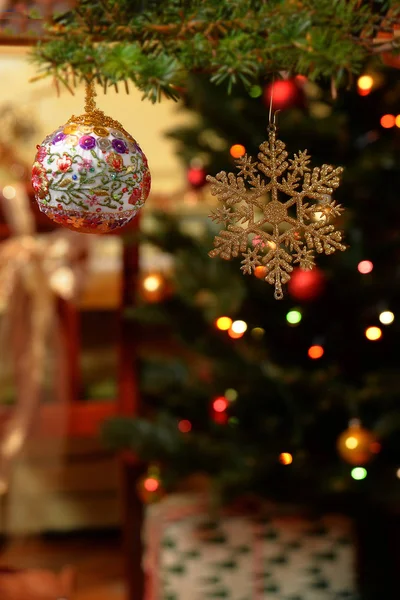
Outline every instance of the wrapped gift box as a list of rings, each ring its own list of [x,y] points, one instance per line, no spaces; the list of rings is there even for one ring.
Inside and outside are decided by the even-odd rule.
[[[148,509],[145,533],[146,552],[144,566],[147,578],[146,600],[203,600],[215,598],[224,598],[232,600],[357,600],[355,580],[355,551],[353,542],[351,521],[343,516],[329,515],[317,519],[301,516],[294,511],[268,505],[255,515],[226,513],[212,520],[206,496],[174,495]]]

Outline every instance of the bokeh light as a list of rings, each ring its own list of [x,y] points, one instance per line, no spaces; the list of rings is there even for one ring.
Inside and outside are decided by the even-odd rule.
[[[243,337],[244,336],[244,332],[236,332],[231,329],[229,329],[228,334],[231,339],[239,339]]]
[[[353,479],[358,480],[362,480],[366,478],[367,476],[367,470],[363,467],[356,467],[351,470],[351,475]]]
[[[223,396],[216,398],[213,402],[212,406],[214,411],[218,413],[220,413],[224,412],[227,408],[229,404],[227,399]]]
[[[151,292],[157,291],[163,284],[163,279],[160,275],[156,274],[152,274],[146,276],[143,281],[143,287],[146,291]]]
[[[217,319],[215,323],[216,326],[219,330],[224,331],[229,330],[232,324],[232,320],[231,318],[226,316],[222,316]]]
[[[373,341],[379,340],[382,336],[382,331],[379,327],[373,326],[372,327],[368,327],[365,332],[365,335],[368,340]]]
[[[314,345],[309,348],[308,353],[309,358],[314,359],[318,359],[322,357],[324,353],[324,350],[322,346],[318,345]]]
[[[265,335],[265,331],[263,328],[259,327],[256,327],[251,330],[251,334],[255,339],[259,340]]]
[[[302,313],[298,310],[292,310],[287,313],[286,318],[287,322],[291,325],[295,325],[299,324],[302,318]]]
[[[265,278],[267,274],[267,268],[264,266],[260,265],[256,267],[255,266],[254,273],[255,277],[256,277],[259,279],[265,279]]]
[[[354,436],[349,436],[345,441],[345,446],[349,449],[355,449],[358,445],[359,442],[358,441]]]
[[[289,452],[284,452],[279,455],[279,462],[284,465],[289,465],[293,462],[293,458],[292,454],[288,453]]]
[[[248,327],[246,322],[242,320],[237,320],[233,322],[231,326],[231,330],[236,334],[244,334]]]
[[[396,475],[399,480],[400,478],[400,468],[398,468],[396,472]]]
[[[263,90],[261,86],[257,85],[252,85],[249,91],[249,93],[250,97],[255,98],[257,98],[261,96],[263,92]]]
[[[231,402],[233,402],[237,400],[238,394],[237,390],[233,389],[234,388],[230,388],[226,390],[224,394],[225,398]]]
[[[178,424],[178,429],[183,433],[187,433],[191,431],[192,427],[192,425],[190,421],[185,419],[184,420],[180,420]]]
[[[389,311],[382,311],[379,316],[379,320],[382,324],[387,325],[391,324],[394,320],[395,316],[394,316],[393,312]]]
[[[246,152],[246,150],[244,146],[240,144],[233,144],[230,149],[230,153],[233,158],[239,158],[243,156]]]
[[[359,89],[364,91],[368,91],[372,89],[374,82],[373,78],[369,75],[363,75],[358,78],[357,84]]]
[[[395,119],[395,123],[396,127],[400,128],[400,114],[398,115],[397,115]]]
[[[370,273],[373,269],[373,264],[371,261],[367,260],[364,260],[360,262],[357,267],[358,271],[362,274],[366,274]]]
[[[16,195],[16,190],[13,186],[9,185],[7,185],[3,188],[2,193],[4,197],[5,198],[9,200],[13,199]]]
[[[381,126],[384,128],[390,128],[394,127],[396,123],[396,119],[394,115],[390,114],[386,114],[381,117],[380,122]]]
[[[146,491],[150,492],[154,492],[159,488],[160,484],[158,480],[153,477],[149,477],[144,480],[144,481],[143,485]]]

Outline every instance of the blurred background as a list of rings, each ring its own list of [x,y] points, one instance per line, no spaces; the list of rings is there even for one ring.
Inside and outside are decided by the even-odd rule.
[[[191,77],[180,102],[146,103],[137,91],[98,93],[98,107],[117,119],[138,140],[148,159],[152,175],[152,192],[141,214],[119,234],[94,237],[60,229],[37,210],[29,178],[37,144],[75,114],[83,113],[84,89],[58,92],[46,79],[28,83],[37,74],[29,59],[29,49],[12,43],[15,30],[29,37],[17,4],[11,6],[2,19],[0,122],[0,336],[0,476],[1,510],[0,586],[2,600],[22,600],[21,590],[36,588],[31,600],[74,599],[184,600],[206,598],[309,600],[398,598],[400,449],[399,378],[400,58],[388,53],[367,63],[361,76],[333,100],[330,88],[296,74],[228,94],[200,75]],[[275,301],[265,266],[244,277],[238,260],[229,262],[207,256],[220,227],[208,217],[219,206],[205,177],[223,170],[236,172],[235,160],[247,153],[255,159],[267,134],[271,93],[278,120],[278,135],[291,155],[307,148],[315,167],[324,163],[345,167],[341,184],[332,197],[347,210],[337,220],[348,248],[331,256],[320,255],[313,271],[294,270],[283,300]],[[323,206],[314,221],[328,219]]]

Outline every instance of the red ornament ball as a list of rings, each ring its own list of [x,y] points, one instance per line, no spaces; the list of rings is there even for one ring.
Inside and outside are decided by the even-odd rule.
[[[362,427],[360,423],[356,421],[350,425],[349,428],[340,435],[337,441],[337,450],[342,459],[348,463],[356,466],[365,464],[371,461],[374,456],[380,452],[381,447],[374,434],[370,431]]]
[[[188,181],[193,188],[198,188],[203,187],[206,183],[206,173],[203,167],[190,167],[187,174]]]
[[[304,99],[304,94],[298,83],[295,79],[291,79],[287,80],[279,80],[267,86],[264,91],[264,100],[267,106],[269,106],[271,101],[271,94],[272,96],[272,104],[274,110],[281,110],[293,106],[297,106],[302,104]]]
[[[308,271],[298,268],[294,269],[288,284],[288,291],[293,298],[300,301],[310,301],[314,300],[320,296],[324,290],[325,286],[325,277],[322,271],[316,267]]]

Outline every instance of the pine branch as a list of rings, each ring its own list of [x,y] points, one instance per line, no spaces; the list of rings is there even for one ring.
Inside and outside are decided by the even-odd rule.
[[[348,77],[360,72],[366,59],[375,52],[374,37],[381,27],[387,28],[400,18],[400,9],[395,2],[370,3],[358,0],[303,0],[294,3],[283,0],[171,0],[161,3],[151,0],[79,0],[75,9],[55,19],[49,27],[49,41],[38,45],[33,52],[33,59],[37,64],[41,73],[61,79],[63,71],[73,71],[78,80],[84,80],[91,74],[106,87],[130,79],[153,103],[163,96],[176,98],[184,86],[186,75],[191,72],[205,71],[213,82],[226,85],[229,90],[238,83],[250,86],[263,80],[272,74],[284,71],[303,73],[312,79],[329,78],[338,86],[346,83],[345,73]]]

